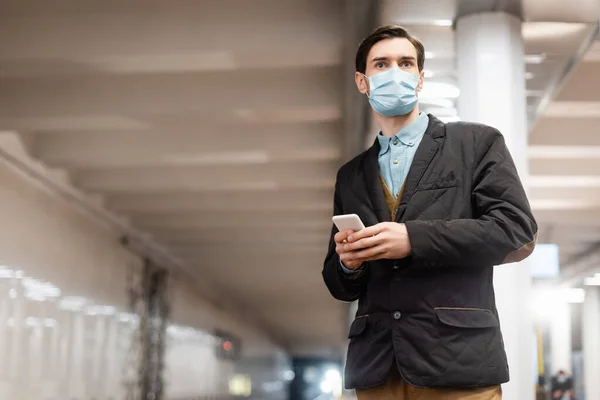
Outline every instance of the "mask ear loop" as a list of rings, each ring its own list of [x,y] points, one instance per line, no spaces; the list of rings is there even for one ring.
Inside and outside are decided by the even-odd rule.
[[[361,73],[364,76],[366,84],[367,84],[368,88],[366,95],[370,100],[370,83],[369,78],[365,75],[367,74]]]
[[[419,80],[417,84],[416,91],[416,96],[419,97],[420,93],[420,92],[422,89],[424,84],[424,80],[423,76],[419,75]]]

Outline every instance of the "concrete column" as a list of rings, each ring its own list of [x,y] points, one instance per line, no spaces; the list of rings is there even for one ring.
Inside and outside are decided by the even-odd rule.
[[[584,376],[585,398],[590,400],[595,399],[600,399],[600,301],[600,287],[596,286],[587,286],[583,310],[583,334]]]
[[[458,112],[462,120],[483,123],[497,128],[502,132],[525,185],[527,176],[527,140],[526,99],[524,69],[524,47],[521,32],[521,20],[515,16],[501,12],[487,12],[460,17],[456,24],[456,63],[460,93]],[[499,266],[496,270],[494,285],[505,345],[509,362],[511,381],[503,387],[505,399],[533,399],[535,395],[535,374],[532,343],[533,324],[529,306],[531,281],[529,264],[526,259],[523,263]]]
[[[550,358],[551,372],[553,376],[559,370],[563,369],[573,374],[572,361],[571,307],[570,303],[558,301],[552,312],[552,316],[549,320],[550,326]]]

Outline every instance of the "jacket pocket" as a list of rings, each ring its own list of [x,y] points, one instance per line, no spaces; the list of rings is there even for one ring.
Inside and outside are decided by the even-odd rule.
[[[460,186],[460,180],[456,178],[451,179],[444,179],[431,182],[427,182],[421,183],[416,187],[416,192],[420,192],[434,190],[448,189]]]
[[[357,336],[361,335],[365,330],[367,326],[368,319],[368,315],[364,315],[366,316],[360,316],[355,319],[351,325],[350,330],[349,328],[348,338],[350,339]]]
[[[461,328],[491,328],[499,326],[499,322],[495,315],[490,310],[474,308],[463,308],[443,307],[435,308],[435,312],[440,322],[446,325]]]

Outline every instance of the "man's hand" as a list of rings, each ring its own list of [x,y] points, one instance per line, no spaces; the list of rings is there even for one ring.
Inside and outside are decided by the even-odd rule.
[[[339,256],[345,267],[349,269],[354,270],[358,269],[366,260],[360,259],[355,256],[356,251],[350,251],[346,250],[348,240],[348,236],[355,232],[351,230],[349,230],[339,232],[334,236],[334,240],[336,244],[336,251]]]
[[[343,244],[343,251],[351,254],[351,260],[363,260],[360,262],[384,259],[401,259],[410,255],[412,250],[407,230],[405,224],[390,222],[383,222],[351,234],[346,239],[348,243]]]

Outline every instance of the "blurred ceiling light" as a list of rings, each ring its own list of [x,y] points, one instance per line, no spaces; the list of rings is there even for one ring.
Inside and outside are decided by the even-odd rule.
[[[453,21],[450,19],[439,19],[433,21],[433,25],[438,26],[444,26],[448,27],[453,25]]]
[[[458,116],[453,116],[449,117],[441,117],[439,118],[442,122],[447,123],[452,122],[456,122],[461,121],[461,118]]]
[[[325,394],[333,393],[336,398],[341,394],[340,391],[342,387],[342,379],[341,375],[339,371],[335,369],[330,369],[326,371],[326,372],[320,386],[322,392]]]
[[[600,187],[600,176],[591,175],[587,176],[567,176],[545,175],[533,175],[528,178],[528,185],[532,188],[548,187],[555,188],[579,188]]]
[[[531,305],[533,313],[542,319],[553,318],[555,309],[565,304],[583,303],[585,296],[585,290],[581,288],[547,288],[534,290]]]
[[[583,23],[561,22],[527,22],[522,25],[522,34],[525,41],[538,40],[550,40],[555,41],[563,38],[567,36],[575,35],[587,29],[587,24]]]
[[[563,146],[541,145],[531,145],[528,150],[528,154],[530,158],[541,159],[576,159],[580,158],[593,159],[600,158],[600,146]]]
[[[59,301],[58,308],[65,311],[71,311],[75,312],[82,311],[87,304],[89,304],[89,300],[83,297],[77,296],[66,296]]]
[[[436,54],[435,53],[426,51],[425,54],[425,58],[428,59],[432,59],[436,57]]]
[[[27,296],[30,294],[37,297],[41,296],[44,297],[60,297],[61,293],[60,289],[53,285],[48,282],[43,282],[29,277],[25,277],[22,281],[22,284],[25,289],[26,295]]]
[[[0,267],[0,278],[9,279],[14,277],[15,275],[15,274],[13,270],[6,267]]]
[[[118,320],[121,322],[135,322],[137,318],[139,318],[136,314],[124,312],[120,312],[119,314],[118,312]]]
[[[534,78],[534,74],[530,72],[526,72],[525,75],[526,80],[530,80]]]
[[[544,53],[539,53],[537,54],[528,54],[524,55],[524,57],[525,63],[532,64],[538,64],[542,63],[546,58],[548,56]]]
[[[584,284],[588,286],[600,286],[600,273],[596,273],[593,277],[589,277],[584,279]]]
[[[439,82],[428,82],[423,85],[423,88],[419,94],[419,98],[423,99],[438,98],[457,98],[461,92],[457,86],[451,84]]]
[[[283,379],[287,381],[293,381],[295,377],[295,375],[294,371],[290,370],[285,370],[287,371],[283,371],[282,376]]]
[[[45,318],[43,321],[44,326],[47,327],[53,327],[57,326],[57,322],[55,319],[49,318]]]
[[[428,106],[426,112],[434,115],[438,118],[445,118],[454,117],[458,115],[457,109],[453,107],[446,108],[444,107]]]
[[[230,378],[229,383],[229,392],[231,395],[243,397],[249,397],[252,393],[252,382],[250,377],[246,375],[240,374],[236,374]]]
[[[85,309],[85,313],[86,315],[97,316],[95,315],[104,316],[110,316],[115,314],[116,313],[116,309],[115,308],[111,306],[97,305],[90,305]]]
[[[419,98],[419,102],[421,105],[434,106],[448,108],[452,108],[454,107],[454,103],[453,101],[449,99],[433,98],[424,98],[426,99]]]
[[[594,200],[576,199],[531,199],[530,201],[532,209],[537,210],[579,210],[592,209],[596,208],[598,203]]]

